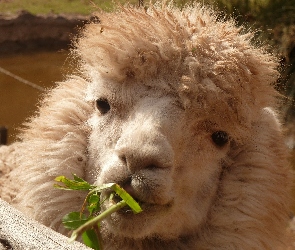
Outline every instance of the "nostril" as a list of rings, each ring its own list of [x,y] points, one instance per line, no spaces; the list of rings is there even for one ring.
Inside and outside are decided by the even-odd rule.
[[[126,180],[119,184],[123,189],[131,195],[133,196],[134,192],[134,188],[132,186],[131,181],[132,183],[132,178],[130,177],[129,176]]]
[[[126,164],[127,164],[127,160],[126,156],[123,155],[119,157],[121,160],[122,161]]]
[[[126,186],[132,185],[131,184],[132,179],[131,176],[130,176],[127,178],[122,182],[119,184],[124,188]]]

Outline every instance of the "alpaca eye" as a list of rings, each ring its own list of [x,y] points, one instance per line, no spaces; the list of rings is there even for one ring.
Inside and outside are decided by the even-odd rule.
[[[111,108],[109,103],[107,99],[101,98],[102,99],[97,99],[96,102],[96,107],[99,111],[102,114],[106,114],[110,109]]]
[[[223,131],[218,131],[214,132],[211,136],[212,139],[215,144],[220,147],[224,146],[228,141],[229,139],[229,137],[227,133]]]

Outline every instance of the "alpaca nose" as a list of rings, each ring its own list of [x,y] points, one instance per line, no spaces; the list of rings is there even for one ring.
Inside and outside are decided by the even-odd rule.
[[[126,165],[131,172],[135,172],[142,169],[154,170],[158,168],[162,168],[164,167],[163,164],[162,164],[152,157],[150,156],[146,156],[142,157],[142,156],[135,155],[131,153],[130,154],[125,152],[125,154],[123,154],[119,155],[120,160]]]
[[[122,162],[131,172],[135,172],[143,169],[154,170],[158,169],[171,167],[173,160],[173,152],[172,148],[168,142],[163,136],[158,136],[158,138],[149,138],[148,140],[144,140],[140,141],[135,139],[130,138],[126,139],[121,138],[118,142],[115,149],[117,155]]]

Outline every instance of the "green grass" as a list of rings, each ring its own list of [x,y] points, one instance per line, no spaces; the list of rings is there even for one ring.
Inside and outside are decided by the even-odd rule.
[[[67,14],[71,13],[72,14],[77,14],[88,15],[94,11],[98,8],[105,10],[112,10],[113,2],[112,0],[6,0],[2,1],[0,0],[0,13],[10,14],[16,13],[21,10],[25,10],[33,14],[46,14],[50,13],[59,14],[63,13]],[[122,3],[126,3],[126,0],[116,0],[116,2]],[[137,4],[139,2],[136,0],[131,0],[128,2]]]
[[[295,5],[294,1],[286,0],[208,0],[175,0],[174,2],[181,7],[187,3],[198,2],[208,3],[216,6],[225,12],[235,16],[239,19],[252,18],[259,21],[273,23],[276,21],[290,22],[294,21],[295,17],[293,14],[295,10]],[[33,14],[39,14],[54,13],[58,14],[63,13],[89,14],[95,10],[96,6],[104,10],[112,10],[115,2],[121,3],[123,4],[128,2],[132,4],[138,4],[139,0],[63,0],[0,0],[0,13],[16,13],[17,11],[24,10],[31,12]],[[144,0],[147,5],[151,0]],[[151,1],[155,3],[155,0]]]

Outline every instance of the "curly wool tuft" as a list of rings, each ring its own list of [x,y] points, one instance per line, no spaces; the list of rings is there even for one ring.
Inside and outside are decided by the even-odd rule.
[[[203,109],[208,107],[201,106],[200,100],[196,96],[207,96],[203,92],[212,87],[218,88],[219,92],[225,96],[224,101],[230,105],[235,116],[226,118],[235,124],[238,116],[240,126],[246,127],[250,124],[249,113],[256,117],[262,107],[269,106],[275,106],[277,94],[270,83],[275,83],[278,76],[277,68],[278,64],[276,58],[259,47],[252,44],[254,33],[242,33],[242,28],[236,27],[233,20],[227,21],[221,20],[213,10],[207,7],[196,4],[180,10],[174,6],[165,4],[152,5],[149,9],[126,7],[119,8],[115,13],[97,13],[100,23],[90,23],[76,41],[74,53],[81,59],[81,70],[86,78],[92,80],[97,72],[108,79],[120,82],[142,82],[162,78],[166,81],[170,81],[174,88],[186,95],[194,96],[199,107]],[[210,105],[210,111],[220,109],[220,104]],[[229,113],[221,109],[219,113]],[[214,99],[214,95],[206,98]],[[190,102],[194,102],[190,96]]]

